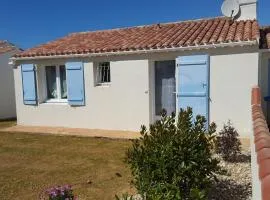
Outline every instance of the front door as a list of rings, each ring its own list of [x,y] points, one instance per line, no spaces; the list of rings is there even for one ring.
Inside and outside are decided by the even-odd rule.
[[[208,82],[209,76],[209,55],[196,55],[192,56],[181,56],[176,59],[177,69],[176,75],[177,93],[177,108],[179,112],[181,108],[185,109],[190,106],[193,110],[193,116],[200,115],[205,116],[208,122],[209,116],[208,112],[209,108],[209,80]]]

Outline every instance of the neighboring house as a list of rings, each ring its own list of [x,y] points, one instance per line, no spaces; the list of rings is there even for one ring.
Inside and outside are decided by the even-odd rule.
[[[259,86],[261,87],[263,98],[264,96],[265,101],[263,101],[262,105],[264,112],[265,115],[267,119],[268,124],[270,125],[270,76],[270,26],[267,27],[262,27],[260,31],[260,36],[261,40],[260,45],[260,51],[259,57],[260,55],[259,64],[260,69],[259,67],[260,72],[259,77]]]
[[[12,44],[6,41],[1,41],[0,39],[0,120],[14,118],[16,117],[16,112],[15,95],[14,82],[13,71],[12,66],[9,65],[9,59],[15,54],[19,52],[20,52],[20,50]]]
[[[261,29],[256,19],[257,0],[242,0],[241,13],[236,20],[224,17],[134,27],[90,32],[74,33],[60,39],[25,51],[13,57],[14,67],[18,125],[72,127],[80,128],[139,131],[141,124],[153,123],[159,116],[161,109],[165,108],[168,112],[177,111],[188,106],[192,107],[195,114],[202,114],[210,121],[215,121],[220,129],[229,118],[233,122],[242,137],[249,137],[251,130],[250,92],[253,85],[260,84],[265,91],[265,97],[268,93],[268,63],[270,42],[267,34],[259,35],[267,29]]]

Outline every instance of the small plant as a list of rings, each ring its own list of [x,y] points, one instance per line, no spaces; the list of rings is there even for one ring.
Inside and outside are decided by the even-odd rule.
[[[66,186],[61,186],[53,187],[47,190],[47,193],[49,197],[49,200],[75,200],[75,198],[73,194],[73,191],[70,185],[64,185]]]
[[[177,124],[175,113],[168,117],[165,111],[163,111],[161,119],[150,126],[149,130],[142,126],[140,138],[133,141],[133,146],[127,151],[127,161],[131,168],[135,180],[133,181],[140,194],[148,200],[171,200],[200,199],[206,199],[212,179],[215,178],[216,174],[220,169],[218,165],[218,160],[212,156],[213,152],[213,141],[215,137],[214,133],[216,129],[216,125],[212,123],[207,131],[206,119],[202,116],[197,116],[194,120],[192,110],[193,109],[189,108],[186,110],[181,110],[178,117]]]
[[[228,121],[226,125],[225,123],[223,128],[219,133],[216,142],[216,152],[221,155],[224,160],[229,161],[234,160],[236,157],[241,151],[241,143],[238,137],[239,135],[237,131],[233,126],[231,122],[232,121]]]
[[[127,193],[123,194],[122,193],[122,197],[120,197],[117,195],[115,195],[116,200],[133,200],[133,196],[129,196],[129,194]]]

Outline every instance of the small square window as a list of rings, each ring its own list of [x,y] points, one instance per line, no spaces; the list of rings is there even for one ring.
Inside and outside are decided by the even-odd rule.
[[[106,84],[111,82],[110,66],[110,62],[101,62],[103,63],[98,63],[97,69],[96,72],[96,81],[97,85],[99,85]]]

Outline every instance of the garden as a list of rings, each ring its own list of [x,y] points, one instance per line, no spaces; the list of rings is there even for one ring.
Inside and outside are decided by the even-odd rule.
[[[0,132],[0,199],[47,199],[51,200],[98,199],[135,200],[198,200],[202,199],[231,200],[251,199],[251,176],[249,148],[243,146],[238,138],[238,133],[229,120],[217,134],[214,122],[208,128],[205,117],[192,115],[192,108],[186,110],[182,110],[177,117],[173,114],[169,116],[164,110],[160,120],[151,125],[148,130],[144,125],[141,129],[141,138],[134,140],[115,140],[100,138],[90,138],[70,136],[60,136],[40,134],[10,133]],[[1,122],[0,127],[10,126],[14,123]]]
[[[230,200],[251,199],[251,180],[250,157],[249,148],[245,149],[241,147],[241,143],[238,137],[240,135],[229,120],[224,126],[222,130],[216,133],[216,126],[214,122],[207,127],[206,120],[203,116],[193,116],[191,107],[186,110],[181,110],[177,118],[173,113],[170,117],[163,111],[161,119],[150,126],[149,131],[142,125],[141,134],[141,138],[134,141],[132,146],[127,153],[127,162],[131,168],[134,178],[133,182],[139,194],[135,197],[131,196],[125,199],[168,200],[196,200],[205,199]]]

